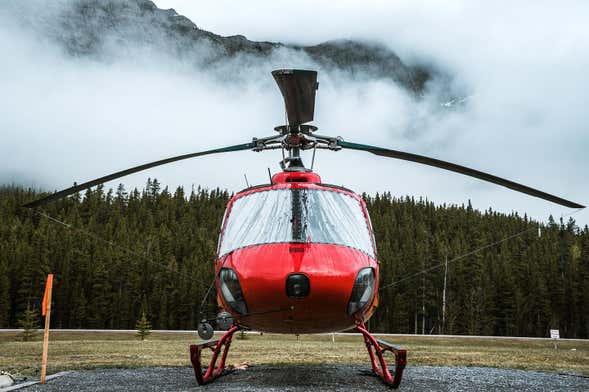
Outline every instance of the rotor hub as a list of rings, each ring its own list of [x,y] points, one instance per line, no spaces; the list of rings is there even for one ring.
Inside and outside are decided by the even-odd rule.
[[[274,149],[282,149],[283,153],[283,159],[280,163],[281,168],[286,171],[309,171],[304,166],[300,154],[301,150],[306,150],[327,149],[337,151],[341,149],[339,143],[342,137],[332,137],[313,134],[318,128],[311,125],[300,125],[296,126],[286,125],[282,125],[274,128],[280,135],[263,138],[253,138],[252,142],[254,146],[253,150],[257,152]]]

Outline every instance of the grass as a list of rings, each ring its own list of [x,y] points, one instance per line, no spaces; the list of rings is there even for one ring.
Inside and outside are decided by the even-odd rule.
[[[395,337],[386,339],[409,350],[408,365],[480,366],[563,372],[589,375],[589,341],[560,341],[558,350],[554,350],[552,342],[543,340],[456,338],[411,337]],[[48,374],[66,370],[117,367],[176,366],[190,367],[188,345],[199,340],[196,334],[176,334],[152,333],[143,343],[131,333],[78,333],[54,332],[51,336],[49,355]],[[368,367],[368,357],[361,336],[336,336],[334,344],[331,335],[308,335],[300,336],[264,334],[248,334],[246,339],[240,339],[235,335],[227,363],[271,364],[280,365],[315,364],[364,364]],[[0,369],[19,376],[39,375],[42,349],[42,341],[20,342],[16,333],[0,333]]]

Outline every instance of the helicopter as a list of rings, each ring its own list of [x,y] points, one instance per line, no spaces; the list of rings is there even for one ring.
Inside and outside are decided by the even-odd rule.
[[[365,325],[378,306],[379,266],[377,250],[369,214],[361,196],[344,187],[324,183],[319,175],[305,166],[301,157],[301,151],[312,151],[314,161],[316,150],[358,150],[384,157],[410,161],[451,171],[489,182],[571,208],[585,208],[582,205],[494,175],[438,159],[396,150],[345,141],[341,138],[316,134],[317,127],[309,124],[314,118],[315,98],[318,87],[317,72],[312,70],[280,69],[271,72],[284,98],[287,124],[275,127],[276,134],[268,137],[254,138],[251,142],[167,158],[119,171],[54,193],[23,206],[34,208],[114,179],[169,163],[201,156],[246,150],[259,151],[282,149],[281,171],[271,176],[270,183],[249,187],[237,193],[229,200],[221,226],[216,258],[214,284],[219,313],[211,319],[203,319],[198,325],[198,334],[204,341],[190,346],[190,356],[197,384],[202,385],[211,382],[223,373],[234,333],[243,330],[289,334],[308,334],[338,332],[354,329],[362,334],[373,372],[389,387],[398,388],[407,360],[407,351],[373,336]],[[208,348],[212,351],[209,366],[203,371],[202,352]],[[226,331],[218,340],[213,340],[213,324]],[[390,370],[384,355],[387,351],[394,355],[395,367]]]

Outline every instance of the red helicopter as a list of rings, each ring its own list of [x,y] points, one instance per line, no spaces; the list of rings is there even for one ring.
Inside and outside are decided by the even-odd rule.
[[[205,155],[245,150],[259,151],[277,149],[283,150],[282,171],[271,177],[271,183],[247,188],[235,194],[228,203],[222,225],[217,252],[215,284],[220,312],[215,318],[205,319],[199,324],[198,333],[205,341],[189,347],[196,380],[200,386],[213,380],[223,373],[233,334],[240,329],[253,329],[258,331],[291,334],[303,334],[333,332],[355,329],[363,334],[373,371],[388,385],[394,388],[399,387],[406,362],[406,351],[373,337],[364,325],[378,306],[379,263],[369,215],[362,197],[348,189],[324,183],[318,175],[303,165],[301,150],[312,150],[314,160],[316,149],[340,150],[347,149],[366,151],[381,156],[411,161],[471,176],[572,208],[580,208],[584,206],[526,186],[470,168],[429,157],[373,146],[348,142],[338,137],[316,135],[317,127],[304,124],[313,120],[317,82],[317,71],[284,69],[272,72],[284,98],[288,124],[276,127],[277,135],[253,140],[248,143],[167,158],[128,169],[71,187],[25,205],[35,207],[111,180],[164,164]],[[213,350],[209,366],[203,371],[201,364],[202,349]],[[394,353],[395,369],[389,370],[383,354],[388,351]],[[214,340],[212,323],[227,331],[219,340]]]

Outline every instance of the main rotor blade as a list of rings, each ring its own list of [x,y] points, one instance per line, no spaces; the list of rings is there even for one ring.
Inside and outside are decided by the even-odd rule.
[[[585,206],[544,192],[524,185],[480,171],[456,164],[437,159],[415,154],[368,145],[339,141],[338,144],[343,148],[355,150],[366,151],[381,156],[415,162],[447,170],[473,177],[509,188],[513,190],[553,202],[571,208],[584,208]]]
[[[316,71],[291,69],[282,69],[271,72],[280,89],[284,99],[289,125],[296,127],[302,124],[313,120],[314,115],[315,99],[316,91],[318,87]]]
[[[251,149],[256,145],[253,143],[247,143],[199,152],[181,155],[152,162],[137,166],[95,179],[54,193],[50,195],[23,205],[22,207],[33,208],[70,195],[75,193],[106,182],[128,175],[158,166],[186,159],[212,154],[238,151]]]

